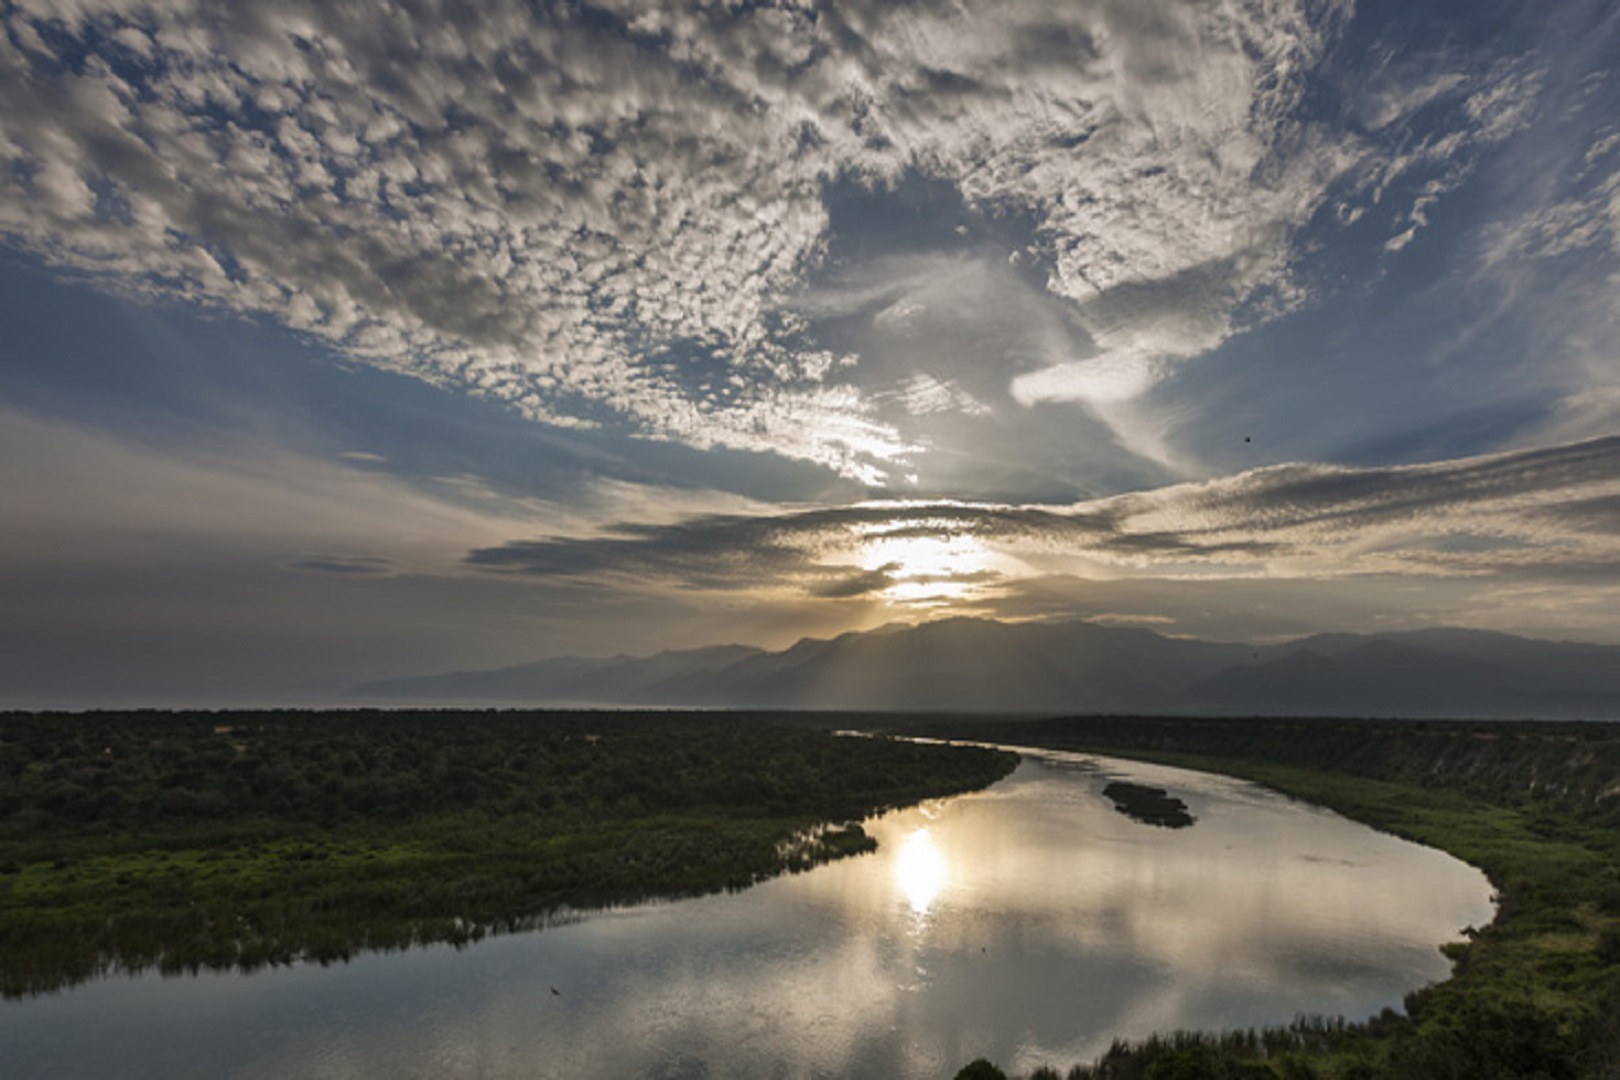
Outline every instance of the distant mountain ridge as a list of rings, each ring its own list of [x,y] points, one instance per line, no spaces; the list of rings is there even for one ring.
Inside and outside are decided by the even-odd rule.
[[[640,704],[648,693],[656,700],[665,683],[677,683],[682,678],[719,670],[755,655],[763,654],[763,650],[746,646],[728,645],[686,650],[671,650],[641,658],[622,655],[609,658],[556,657],[499,669],[454,672],[366,683],[350,692],[352,696],[388,698],[433,699],[437,701],[495,700],[514,702],[559,702],[573,704]]]
[[[1620,647],[1529,639],[1506,634],[1450,628],[1374,634],[1324,634],[1268,647],[1169,637],[1147,630],[1084,622],[1010,623],[958,617],[914,626],[847,633],[831,639],[806,638],[778,653],[741,645],[666,651],[648,657],[552,658],[518,666],[386,680],[356,687],[351,696],[373,700],[444,704],[568,705],[1054,713],[1200,713],[1230,715],[1334,715],[1338,716],[1620,718]]]

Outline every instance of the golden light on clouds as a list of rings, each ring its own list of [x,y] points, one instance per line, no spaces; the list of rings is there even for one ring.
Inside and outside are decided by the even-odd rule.
[[[865,572],[884,575],[889,583],[874,594],[893,608],[922,608],[944,612],[999,593],[1002,581],[1027,575],[1030,569],[1019,560],[986,544],[981,538],[943,523],[935,533],[927,523],[907,522],[903,527],[881,526],[868,530],[855,547],[858,564]]]

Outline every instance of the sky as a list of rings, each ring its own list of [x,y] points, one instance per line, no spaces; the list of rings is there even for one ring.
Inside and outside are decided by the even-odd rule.
[[[1620,8],[1607,0],[1066,0],[648,3],[3,0],[0,20],[0,705],[295,703],[328,699],[367,679],[735,642],[781,649],[799,638],[947,617],[1094,620],[1179,635],[1250,641],[1448,625],[1620,644]]]

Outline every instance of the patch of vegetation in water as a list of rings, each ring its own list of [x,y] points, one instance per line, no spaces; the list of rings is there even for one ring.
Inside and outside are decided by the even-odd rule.
[[[167,972],[346,959],[357,952],[441,941],[462,944],[496,932],[527,928],[568,910],[737,888],[876,847],[856,821],[880,810],[983,787],[1012,771],[1016,755],[974,748],[843,737],[762,714],[391,711],[348,712],[0,714],[0,991],[9,997],[42,992],[105,973],[155,967]]]
[[[1168,828],[1184,828],[1192,825],[1196,819],[1191,815],[1185,802],[1171,795],[1164,789],[1123,781],[1112,781],[1103,790],[1103,794],[1113,801],[1116,810],[1141,823]]]

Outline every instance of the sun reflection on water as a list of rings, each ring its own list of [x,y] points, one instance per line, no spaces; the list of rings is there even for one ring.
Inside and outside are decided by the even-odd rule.
[[[947,872],[945,857],[928,828],[920,828],[907,835],[901,843],[894,869],[895,880],[913,913],[920,916],[927,914],[945,883]]]

